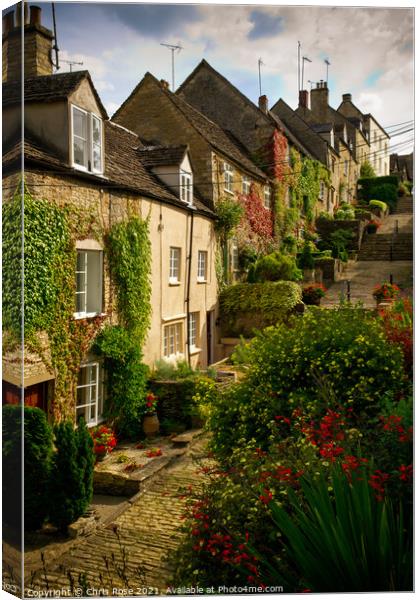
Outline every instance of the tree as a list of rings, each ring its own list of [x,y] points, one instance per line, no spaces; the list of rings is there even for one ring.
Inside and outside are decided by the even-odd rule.
[[[361,166],[360,171],[360,177],[363,178],[369,178],[376,177],[376,174],[372,166],[368,161],[364,161]]]

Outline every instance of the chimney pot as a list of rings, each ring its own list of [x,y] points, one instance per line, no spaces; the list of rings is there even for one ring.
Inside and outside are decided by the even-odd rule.
[[[9,34],[7,33],[14,28],[14,12],[12,11],[3,16],[3,35]]]
[[[167,80],[162,79],[161,78],[160,83],[163,89],[168,90],[169,90],[169,82],[165,81]]]
[[[33,25],[41,25],[41,7],[32,5],[30,8],[30,24]]]
[[[266,95],[262,95],[259,97],[258,104],[260,110],[266,114],[268,113],[268,99]]]
[[[351,102],[352,98],[352,94],[348,93],[346,93],[342,95],[343,102]]]
[[[21,1],[16,6],[16,23],[18,27],[22,25],[22,3],[23,5],[23,25],[24,25],[28,24],[29,20],[28,11],[28,7],[27,2]]]

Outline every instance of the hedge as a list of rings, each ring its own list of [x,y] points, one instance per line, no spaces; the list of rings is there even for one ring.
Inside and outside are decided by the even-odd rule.
[[[41,409],[33,407],[24,407],[24,518],[25,530],[33,530],[41,527],[48,514],[49,506],[48,484],[50,475],[53,450],[52,439],[52,431],[47,421],[45,413]],[[3,480],[5,484],[3,488],[4,521],[16,528],[20,528],[21,520],[21,484],[22,480],[21,465],[21,435],[22,407],[17,405],[5,405],[2,410],[3,422]]]
[[[367,202],[373,199],[381,200],[387,204],[390,208],[394,208],[397,202],[399,181],[397,176],[392,175],[386,176],[370,178],[360,178],[358,181],[359,188],[358,193],[359,198],[364,200]]]
[[[246,337],[252,336],[254,329],[260,329],[281,322],[289,314],[301,304],[301,287],[295,282],[285,281],[277,282],[251,283],[242,283],[227,287],[221,293],[219,301],[222,336],[232,336],[236,337],[242,335]]]

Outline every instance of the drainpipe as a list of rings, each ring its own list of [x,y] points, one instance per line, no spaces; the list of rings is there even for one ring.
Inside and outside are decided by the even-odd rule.
[[[187,351],[188,363],[191,368],[191,356],[189,340],[190,340],[190,293],[191,275],[192,257],[193,235],[194,213],[193,209],[191,209],[191,220],[190,233],[189,246],[188,265],[187,288],[186,304],[187,312]]]

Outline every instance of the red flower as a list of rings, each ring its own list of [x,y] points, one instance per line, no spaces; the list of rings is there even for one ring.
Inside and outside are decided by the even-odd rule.
[[[389,478],[389,474],[381,472],[380,470],[376,470],[370,477],[368,482],[370,486],[373,489],[378,492],[375,496],[378,501],[382,501],[384,497],[383,495],[385,490],[385,485]]]
[[[265,489],[264,492],[264,494],[260,495],[259,498],[263,503],[267,505],[272,500],[273,496],[269,489]]]
[[[412,480],[413,474],[413,465],[411,464],[409,465],[400,465],[399,469],[400,473],[400,480],[403,481],[408,482]]]

